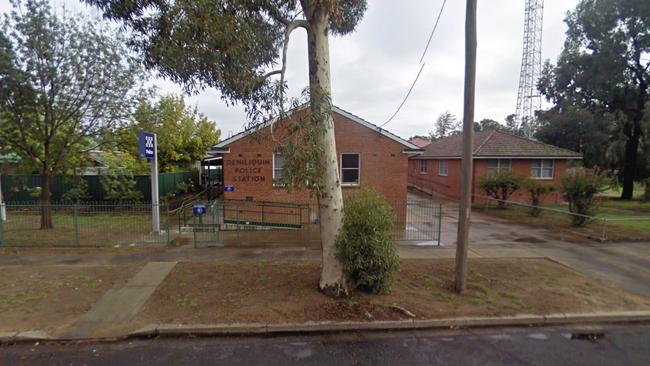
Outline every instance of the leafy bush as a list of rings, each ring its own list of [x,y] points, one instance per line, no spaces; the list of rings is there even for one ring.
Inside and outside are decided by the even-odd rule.
[[[354,287],[372,293],[381,293],[388,292],[392,284],[394,275],[399,270],[399,256],[390,233],[393,226],[393,220],[394,214],[390,205],[380,194],[373,190],[364,190],[351,197],[346,203],[344,211],[344,223],[336,244],[338,257],[343,261],[345,270]]]
[[[72,188],[62,195],[61,197],[64,201],[68,201],[79,202],[86,201],[90,199],[88,184],[87,180],[80,176],[75,176],[69,179],[71,179]]]
[[[540,202],[542,201],[545,196],[555,191],[556,187],[551,184],[546,184],[534,179],[529,178],[524,181],[523,185],[529,195],[530,204],[533,206],[530,212],[531,216],[537,217],[541,214],[541,210],[539,207]]]
[[[502,170],[495,173],[483,175],[478,180],[478,187],[488,196],[498,200],[498,206],[501,208],[505,208],[507,204],[506,203],[510,195],[520,188],[521,179],[509,171]]]
[[[572,215],[572,224],[575,226],[583,226],[587,221],[587,216],[593,215],[596,205],[596,201],[595,197],[596,193],[602,192],[609,184],[609,179],[598,170],[587,170],[583,168],[577,168],[574,172],[565,174],[561,180],[563,195],[569,204],[569,210],[573,213],[586,216]]]
[[[141,201],[143,197],[142,192],[135,190],[135,185],[136,183],[131,174],[119,174],[111,173],[111,174],[100,176],[100,182],[103,189],[106,193],[106,200],[117,202],[136,202]]]
[[[645,186],[645,188],[643,198],[644,201],[650,201],[650,178],[646,178],[644,182]]]

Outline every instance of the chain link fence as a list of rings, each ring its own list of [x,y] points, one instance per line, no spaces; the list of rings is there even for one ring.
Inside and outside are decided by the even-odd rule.
[[[14,203],[5,204],[6,220],[0,220],[0,246],[68,247],[108,247],[169,245],[170,239],[170,223],[169,207],[163,204],[159,205],[161,230],[157,233],[152,231],[152,204],[127,204],[87,203],[79,204],[65,203],[43,204],[30,202]],[[41,229],[41,218],[44,212],[50,212],[53,228]]]

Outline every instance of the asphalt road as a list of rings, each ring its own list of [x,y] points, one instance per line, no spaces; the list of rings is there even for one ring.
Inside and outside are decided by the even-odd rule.
[[[416,331],[385,333],[362,333],[264,338],[248,338],[244,337],[136,340],[101,344],[24,344],[0,347],[0,365],[264,365],[461,365],[650,365],[650,324],[630,325],[593,326],[560,328],[518,328],[439,331]]]

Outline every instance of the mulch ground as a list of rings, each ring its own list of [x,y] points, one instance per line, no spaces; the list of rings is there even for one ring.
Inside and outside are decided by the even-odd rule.
[[[403,261],[391,292],[383,295],[372,295],[356,291],[349,299],[332,299],[317,292],[320,270],[319,263],[307,262],[231,263],[179,263],[150,299],[135,320],[137,324],[150,323],[201,324],[216,323],[276,323],[318,321],[361,321],[406,319],[407,315],[396,307],[410,311],[419,319],[468,316],[485,316],[650,309],[650,298],[636,296],[606,286],[551,261],[540,259],[471,259],[469,265],[468,290],[461,295],[453,293],[453,259]]]

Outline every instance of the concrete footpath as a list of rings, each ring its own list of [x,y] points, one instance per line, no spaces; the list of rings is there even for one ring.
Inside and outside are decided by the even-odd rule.
[[[114,288],[105,293],[92,307],[87,313],[80,318],[62,337],[66,339],[91,338],[97,330],[115,323],[129,320],[139,312],[141,308],[173,268],[177,262],[150,262],[124,286],[119,288]]]

